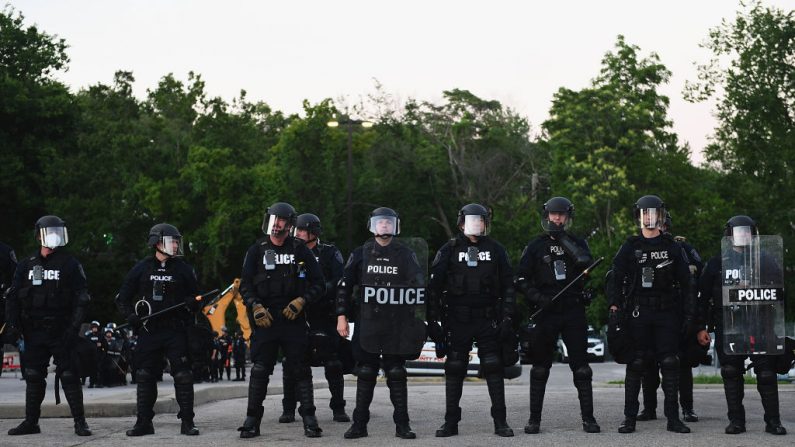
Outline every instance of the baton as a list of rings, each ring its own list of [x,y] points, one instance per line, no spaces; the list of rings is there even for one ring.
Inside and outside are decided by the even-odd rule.
[[[558,298],[572,286],[583,277],[589,275],[592,270],[605,259],[601,257],[596,260],[588,267],[584,270],[568,284],[562,289],[550,300],[550,304],[554,302]],[[540,308],[529,317],[530,320],[532,320],[546,308]]]
[[[182,303],[177,304],[140,318],[140,322],[143,323],[150,319],[172,311],[186,306],[186,303],[182,302]],[[198,303],[210,296],[219,292],[219,289],[216,288],[211,291],[196,297],[195,299]],[[126,328],[130,326],[129,322],[119,326],[115,330],[119,331]]]

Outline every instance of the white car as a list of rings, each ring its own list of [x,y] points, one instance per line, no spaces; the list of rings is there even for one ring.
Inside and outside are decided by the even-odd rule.
[[[437,358],[436,353],[436,346],[434,342],[430,340],[426,340],[419,357],[414,360],[410,360],[406,362],[406,366],[408,374],[423,375],[444,375],[444,369],[445,357]],[[467,376],[473,376],[482,377],[480,370],[480,360],[478,356],[478,347],[473,347],[469,354],[469,361],[467,371]],[[512,379],[520,376],[522,369],[521,364],[518,362],[514,365],[505,369],[505,379]]]
[[[589,361],[602,362],[604,361],[605,349],[604,341],[598,337],[596,332],[593,328],[589,326],[587,334],[587,357]],[[559,338],[557,344],[558,351],[560,355],[561,362],[568,363],[569,359],[568,350],[563,340]]]

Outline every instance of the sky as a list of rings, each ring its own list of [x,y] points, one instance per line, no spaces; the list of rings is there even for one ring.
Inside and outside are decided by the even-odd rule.
[[[670,98],[669,116],[681,141],[690,144],[694,164],[703,160],[700,153],[715,128],[714,103],[689,104],[681,97],[685,82],[697,80],[696,63],[705,63],[712,55],[699,45],[722,19],[734,20],[740,3],[732,0],[670,1],[614,0],[590,1],[514,1],[426,0],[378,1],[374,0],[304,1],[105,0],[65,1],[20,0],[9,3],[45,32],[67,39],[70,69],[56,76],[75,91],[99,83],[110,83],[116,70],[132,71],[136,79],[134,93],[141,98],[168,72],[185,81],[190,70],[202,75],[208,94],[230,101],[244,88],[249,101],[262,101],[286,113],[301,113],[304,98],[314,103],[327,98],[346,98],[350,104],[375,90],[376,79],[399,103],[411,98],[441,103],[443,90],[466,89],[485,99],[495,99],[527,117],[536,134],[547,117],[554,93],[560,88],[584,89],[598,73],[602,56],[613,47],[619,34],[641,49],[642,57],[654,51],[673,74],[669,83],[658,90]],[[762,4],[792,10],[795,0],[765,0]]]

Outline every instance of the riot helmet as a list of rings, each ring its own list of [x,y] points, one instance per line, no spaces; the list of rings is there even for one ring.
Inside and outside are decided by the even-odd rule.
[[[465,236],[483,236],[488,235],[490,228],[490,213],[488,209],[482,205],[476,203],[472,203],[462,207],[458,213],[457,224]]]
[[[374,236],[385,239],[400,234],[400,220],[398,215],[393,209],[385,207],[379,207],[372,211],[368,220],[368,229]]]
[[[182,237],[178,229],[174,226],[167,223],[161,223],[153,226],[149,232],[147,244],[166,256],[181,256],[184,254]]]
[[[570,200],[564,197],[553,197],[543,204],[542,219],[541,224],[545,232],[551,235],[561,233],[569,229],[572,225],[574,214],[574,206]]]
[[[90,328],[93,330],[94,328],[99,329],[100,325],[100,322],[96,320],[92,320],[90,324]]]
[[[53,249],[64,246],[68,243],[68,233],[65,222],[59,217],[52,215],[47,215],[38,219],[35,225],[35,236],[40,242],[41,246]]]
[[[669,211],[666,210],[665,215],[665,217],[663,225],[663,231],[669,233],[673,232],[672,231],[672,217]]]
[[[758,228],[754,220],[750,217],[746,215],[736,215],[728,220],[725,226],[724,235],[732,238],[732,244],[736,247],[741,247],[750,246],[752,241],[752,237],[758,235]]]
[[[294,207],[288,203],[284,202],[277,202],[268,207],[264,216],[262,227],[263,232],[267,235],[271,235],[279,237],[288,234],[296,222],[296,211]],[[283,225],[278,223],[279,218],[287,221]]]
[[[662,229],[665,218],[665,205],[661,198],[655,195],[645,195],[638,199],[634,206],[634,216],[637,221],[640,228],[651,229]]]
[[[309,213],[304,213],[297,217],[295,226],[293,229],[293,236],[298,237],[298,230],[303,230],[308,233],[307,238],[309,238],[303,242],[311,242],[317,240],[322,231],[320,219],[316,215]],[[315,238],[311,238],[313,234]]]

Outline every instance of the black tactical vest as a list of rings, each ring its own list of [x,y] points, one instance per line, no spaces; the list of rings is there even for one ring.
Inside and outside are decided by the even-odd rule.
[[[46,258],[36,255],[29,257],[25,262],[24,275],[18,294],[23,314],[29,317],[57,317],[67,322],[71,316],[73,292],[64,285],[68,283],[65,270],[68,266],[71,258],[67,253],[55,251]]]
[[[448,304],[454,306],[461,305],[482,307],[495,305],[501,290],[498,259],[500,247],[488,238],[481,239],[478,244],[470,243],[462,238],[457,238],[450,241],[450,257],[448,262],[447,279],[446,287]]]
[[[258,244],[258,251],[257,272],[253,279],[254,290],[264,306],[282,308],[295,298],[303,294],[302,285],[306,282],[305,272],[296,259],[296,245],[304,243],[290,236],[282,246],[273,245],[267,237]]]
[[[175,305],[181,303],[186,295],[184,280],[179,269],[177,263],[181,261],[174,259],[169,259],[164,266],[155,258],[152,257],[146,268],[139,278],[138,297],[145,299],[151,306],[152,313]]]
[[[371,286],[403,286],[408,285],[407,275],[411,273],[406,270],[408,266],[408,260],[400,258],[411,253],[407,250],[404,252],[398,248],[398,245],[393,241],[388,245],[384,247],[372,241],[369,241],[362,246],[362,269],[361,284]]]
[[[646,297],[659,298],[669,303],[676,298],[677,293],[675,267],[676,261],[675,257],[681,253],[681,247],[668,235],[662,234],[662,244],[649,244],[645,238],[638,236],[633,236],[629,241],[633,250],[633,278],[633,294],[637,299]]]

